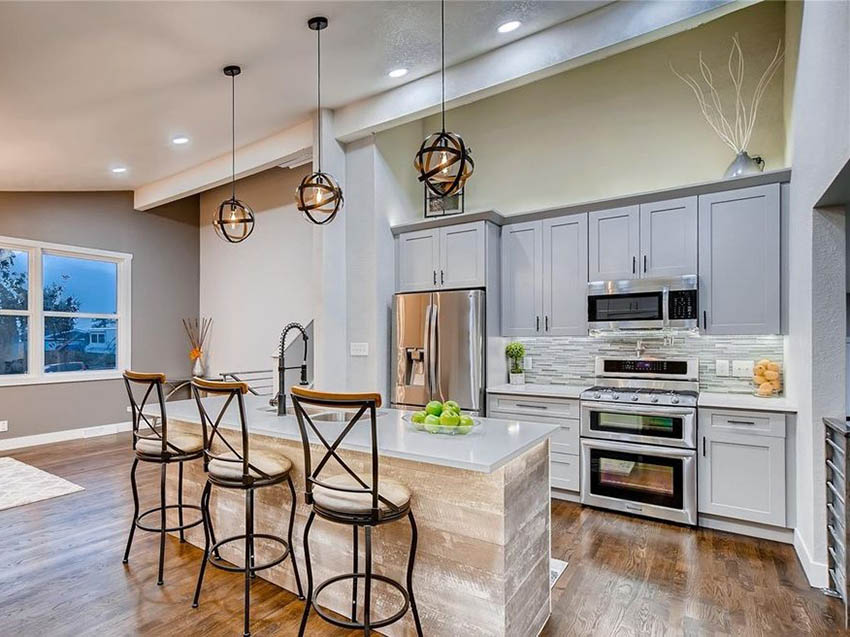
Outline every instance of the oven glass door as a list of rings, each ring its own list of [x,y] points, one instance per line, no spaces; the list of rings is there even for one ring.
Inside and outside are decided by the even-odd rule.
[[[590,493],[602,496],[682,510],[684,501],[683,458],[656,456],[651,454],[590,448]]]
[[[595,410],[589,411],[591,432],[602,432],[634,435],[677,440],[683,440],[684,423],[685,417],[681,414],[661,415],[650,415],[638,413],[623,413],[615,411]]]
[[[588,315],[589,321],[606,323],[636,321],[660,321],[664,320],[663,303],[663,291],[639,292],[623,294],[595,295],[588,297]]]

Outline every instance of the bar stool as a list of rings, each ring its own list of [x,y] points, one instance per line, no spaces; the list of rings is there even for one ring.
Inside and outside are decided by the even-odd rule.
[[[298,599],[304,598],[292,541],[296,502],[296,495],[291,476],[292,462],[283,455],[250,450],[244,396],[249,391],[247,383],[240,382],[209,381],[193,377],[192,390],[199,409],[202,423],[204,463],[208,478],[201,497],[201,508],[205,532],[205,549],[192,606],[197,609],[207,562],[228,572],[243,572],[245,577],[244,598],[244,637],[250,636],[250,585],[255,573],[279,564],[289,558],[292,564],[298,590]],[[254,531],[254,493],[256,489],[282,484],[288,483],[291,501],[287,539]],[[212,485],[230,489],[242,489],[245,493],[245,533],[216,541],[213,532],[209,506]],[[211,560],[211,553],[216,554],[222,545],[244,539],[244,567],[232,566]],[[233,445],[223,434],[221,424],[229,406],[235,402],[238,409],[241,444]],[[274,559],[262,565],[255,565],[254,542],[256,538],[278,543],[284,550]],[[201,390],[210,396],[217,396],[223,399],[216,403],[217,415],[212,419],[200,395]]]
[[[417,529],[410,505],[411,494],[408,489],[398,482],[379,477],[376,409],[381,406],[381,395],[376,393],[357,394],[325,393],[294,385],[290,390],[301,435],[305,459],[305,498],[312,509],[304,530],[304,545],[308,583],[307,599],[298,635],[303,637],[311,606],[326,622],[342,628],[362,630],[367,637],[371,631],[395,623],[411,609],[418,637],[423,635],[413,592],[412,580],[417,542]],[[328,521],[351,526],[353,539],[353,572],[331,577],[314,588],[309,548],[309,532],[316,515]],[[389,577],[372,572],[371,534],[374,527],[404,518],[408,518],[411,528],[411,543],[407,566],[406,587]],[[355,425],[368,410],[370,421],[371,465],[371,485],[366,483],[339,455],[336,450]],[[317,603],[318,596],[324,588],[336,582],[350,579],[352,583],[352,600],[351,621],[342,621],[328,615]],[[400,593],[404,601],[402,608],[390,617],[372,621],[370,608],[373,580],[384,582]],[[326,409],[341,409],[354,410],[353,415],[332,443],[322,433],[305,409],[305,405]],[[308,425],[312,433],[324,447],[324,455],[313,470]],[[363,573],[358,570],[358,530],[361,526],[365,531],[365,567]],[[357,622],[357,586],[360,579],[364,580],[363,622]],[[346,473],[319,478],[331,457]]]
[[[169,434],[162,385],[167,381],[164,373],[142,373],[126,370],[123,375],[132,413],[133,446],[135,457],[131,471],[131,481],[134,503],[134,514],[122,563],[127,564],[136,528],[160,534],[159,562],[157,585],[163,585],[164,556],[166,532],[179,531],[180,541],[185,542],[184,531],[202,523],[202,518],[184,525],[184,509],[201,510],[197,505],[183,505],[183,462],[200,459],[203,453],[203,440],[201,436],[179,432]],[[136,478],[136,470],[140,461],[160,464],[160,505],[139,514],[139,500]],[[167,466],[172,463],[178,463],[178,504],[166,505],[166,482]],[[143,411],[147,402],[154,390],[159,404],[159,427]],[[143,518],[156,512],[160,514],[160,528],[144,525]],[[166,511],[175,509],[178,513],[178,526],[166,527]],[[138,402],[133,388],[134,384],[142,397]]]

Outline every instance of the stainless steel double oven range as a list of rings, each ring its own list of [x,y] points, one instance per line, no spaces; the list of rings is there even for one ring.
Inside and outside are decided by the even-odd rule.
[[[697,424],[698,360],[622,359],[596,358],[596,385],[582,393],[580,424],[582,464],[581,501],[585,504],[692,525],[697,524]]]

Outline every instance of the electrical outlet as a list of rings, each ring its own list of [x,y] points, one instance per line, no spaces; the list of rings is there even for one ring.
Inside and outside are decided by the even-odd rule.
[[[721,360],[716,360],[716,368],[715,372],[716,376],[721,377],[726,377],[730,376],[730,364],[728,360],[719,359]]]
[[[529,355],[528,355],[524,357],[523,368],[526,370],[532,370],[533,368],[533,357]]]
[[[754,361],[752,360],[732,360],[732,376],[742,378],[751,377],[753,373]]]
[[[8,430],[8,421],[4,420],[0,422],[0,432],[7,432]]]
[[[368,356],[369,350],[369,346],[368,342],[350,342],[350,356]]]

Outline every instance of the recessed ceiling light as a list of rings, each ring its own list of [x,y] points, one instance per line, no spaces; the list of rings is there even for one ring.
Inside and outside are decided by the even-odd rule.
[[[521,21],[510,21],[500,25],[497,29],[499,33],[508,33],[513,31],[517,29],[521,25]]]
[[[172,139],[172,143],[176,145],[183,145],[188,143],[189,142],[189,138],[185,136],[177,136]]]
[[[115,174],[121,174],[126,172],[128,168],[120,166],[119,167],[115,167],[111,169],[111,172]]]
[[[393,70],[388,73],[389,77],[394,78],[398,78],[402,77],[408,73],[408,69],[404,68],[399,68]]]

